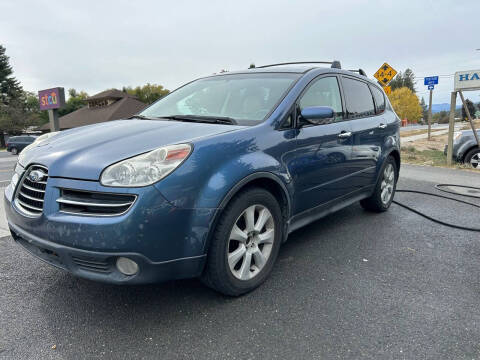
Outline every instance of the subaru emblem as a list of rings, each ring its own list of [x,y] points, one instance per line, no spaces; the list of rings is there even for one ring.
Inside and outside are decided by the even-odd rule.
[[[35,183],[36,182],[42,181],[47,175],[43,172],[40,170],[34,170],[30,172],[28,176],[29,180]]]

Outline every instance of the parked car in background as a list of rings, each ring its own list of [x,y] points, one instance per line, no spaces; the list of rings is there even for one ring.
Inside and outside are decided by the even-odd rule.
[[[23,136],[14,136],[9,138],[6,145],[7,151],[11,152],[13,155],[17,155],[19,153],[26,147],[31,144],[36,140],[36,136],[25,135],[21,135]]]
[[[200,276],[205,284],[225,294],[240,295],[260,285],[271,272],[281,245],[291,232],[337,210],[359,201],[367,211],[386,212],[393,200],[400,167],[400,122],[382,88],[361,70],[354,72],[341,69],[339,62],[332,62],[330,69],[313,64],[293,65],[278,64],[236,72],[229,72],[196,80],[170,93],[131,119],[106,122],[51,134],[50,138],[39,140],[20,155],[11,184],[5,190],[5,211],[13,239],[28,251],[50,264],[84,278],[118,284],[136,284]]]
[[[454,160],[460,162],[471,165],[474,169],[480,169],[480,148],[477,143],[474,134],[472,130],[465,130],[463,131],[455,132],[454,137],[453,149],[452,154]],[[447,146],[445,146],[444,154],[447,155],[448,144]],[[477,132],[480,138],[480,129]]]

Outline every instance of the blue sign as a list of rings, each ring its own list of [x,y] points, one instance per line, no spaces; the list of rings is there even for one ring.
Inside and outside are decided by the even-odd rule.
[[[428,90],[433,90],[434,89],[434,85],[428,85]]]
[[[432,76],[430,77],[425,77],[424,80],[424,85],[434,85],[438,84],[438,76]]]

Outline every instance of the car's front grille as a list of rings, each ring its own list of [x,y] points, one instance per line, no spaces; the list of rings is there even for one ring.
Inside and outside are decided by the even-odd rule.
[[[100,261],[97,259],[94,260],[92,259],[82,257],[72,256],[72,259],[75,264],[80,268],[84,270],[95,272],[103,273],[107,273],[111,272],[111,265],[108,261],[104,260]]]
[[[39,165],[32,165],[25,172],[21,180],[15,195],[15,204],[24,214],[31,216],[40,216],[43,211],[44,200],[48,176],[48,170],[46,167]]]
[[[68,189],[61,189],[61,197],[57,199],[60,207],[60,211],[66,213],[79,215],[96,216],[116,216],[124,214],[132,206],[136,199],[136,195],[126,194],[108,193],[84,191]]]

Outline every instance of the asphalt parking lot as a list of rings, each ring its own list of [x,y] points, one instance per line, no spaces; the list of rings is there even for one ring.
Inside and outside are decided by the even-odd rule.
[[[155,285],[124,287],[106,285],[75,278],[38,261],[16,246],[8,235],[0,240],[0,359],[50,359],[95,358],[123,359],[142,358],[185,359],[450,359],[480,359],[480,234],[440,226],[394,204],[388,213],[370,214],[356,204],[294,233],[283,247],[272,275],[263,286],[252,293],[239,298],[227,298],[207,289],[198,280],[187,280]],[[480,186],[480,173],[404,165],[398,188],[437,192],[432,185],[441,182]],[[396,199],[438,218],[467,226],[479,227],[479,210],[466,205],[417,194],[398,193]],[[12,167],[1,153],[0,169]]]

